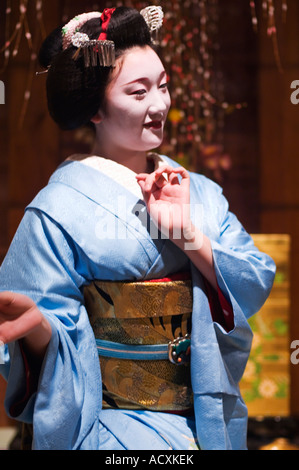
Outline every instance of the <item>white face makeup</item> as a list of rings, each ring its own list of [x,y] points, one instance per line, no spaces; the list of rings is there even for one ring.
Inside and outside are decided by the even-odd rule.
[[[100,112],[101,120],[101,135],[105,137],[106,143],[115,144],[119,151],[147,152],[161,145],[163,138],[163,131],[170,105],[170,97],[167,85],[167,75],[157,54],[149,47],[142,48],[137,47],[130,50],[123,56],[119,60],[107,89],[106,95],[105,112]]]

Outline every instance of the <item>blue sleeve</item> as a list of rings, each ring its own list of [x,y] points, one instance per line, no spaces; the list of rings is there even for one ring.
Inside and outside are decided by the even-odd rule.
[[[266,300],[272,287],[275,271],[275,264],[268,255],[259,251],[255,246],[252,239],[235,216],[229,210],[228,204],[222,193],[221,188],[210,181],[201,179],[195,188],[198,202],[204,201],[204,218],[203,231],[211,241],[215,269],[219,288],[231,306],[233,314],[233,327],[226,331],[219,322],[213,321],[202,278],[198,270],[192,266],[193,296],[191,347],[191,373],[198,438],[202,449],[246,449],[247,409],[240,394],[239,383],[244,372],[251,348],[252,332],[247,320],[249,316],[258,311]]]
[[[219,201],[219,217],[220,233],[217,240],[212,240],[212,245],[215,269],[219,286],[225,295],[231,295],[239,305],[244,314],[247,318],[256,313],[262,306],[268,297],[272,287],[274,279],[276,267],[273,261],[267,254],[262,252],[255,246],[252,238],[245,230],[235,215],[230,212],[226,198],[221,193]]]
[[[90,440],[97,440],[98,433],[91,432],[101,405],[101,382],[99,362],[93,334],[83,302],[82,286],[86,280],[83,275],[82,256],[78,256],[78,248],[61,228],[45,214],[39,211],[30,209],[25,214],[0,270],[0,291],[9,290],[27,295],[35,302],[52,326],[52,336],[40,374],[37,392],[31,396],[17,418],[25,422],[34,422],[36,439],[34,445],[38,448],[48,448],[65,449],[76,448],[88,434]],[[18,342],[9,345],[9,356],[6,349],[5,363],[0,366],[1,373],[7,378],[6,408],[8,413],[25,392],[26,372]],[[97,448],[97,443],[93,442],[92,447]]]

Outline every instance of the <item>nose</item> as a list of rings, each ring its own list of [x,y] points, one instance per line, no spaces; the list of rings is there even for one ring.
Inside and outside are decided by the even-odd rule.
[[[157,120],[161,121],[164,117],[166,112],[166,110],[164,111],[155,107],[151,107],[148,112],[149,116],[152,120]]]
[[[150,105],[148,110],[149,114],[152,119],[162,119],[168,111],[170,106],[170,98],[168,93],[166,93],[162,95],[160,89],[158,92],[153,94],[153,97]]]

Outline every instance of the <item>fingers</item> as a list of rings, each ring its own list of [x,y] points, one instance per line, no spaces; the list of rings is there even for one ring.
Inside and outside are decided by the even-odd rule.
[[[168,165],[162,165],[152,173],[148,174],[147,173],[143,173],[136,175],[137,182],[139,183],[142,189],[148,191],[152,190],[154,183],[158,188],[162,188],[166,184],[169,182],[171,184],[180,184],[178,176],[179,175],[184,179],[189,180],[189,173],[185,168],[181,167],[174,168]]]
[[[43,317],[35,303],[28,297],[19,293],[7,292],[2,292],[0,295],[0,341],[5,344],[15,341],[24,337],[33,332],[41,324]]]
[[[173,173],[171,173],[168,178],[168,180],[171,185],[180,184],[179,179],[177,174]]]
[[[144,181],[148,175],[148,173],[139,173],[141,174],[137,174],[136,177],[136,178],[138,182],[140,181]]]
[[[18,314],[21,312],[32,309],[35,305],[33,301],[25,295],[13,292],[7,291],[3,291],[5,292],[0,292],[0,312],[5,313]]]
[[[141,178],[143,179],[137,179],[138,182],[141,183],[141,187],[143,191],[147,192],[151,192],[153,189],[153,187],[156,182],[156,177],[155,172],[154,172],[150,174],[146,174]]]
[[[170,174],[173,173],[180,174],[181,176],[185,178],[189,178],[189,174],[187,170],[185,168],[181,167],[172,167],[169,165],[162,165],[154,172],[159,174],[164,173]]]
[[[14,302],[15,295],[13,292],[5,291],[4,292],[0,292],[0,309],[1,307],[2,306],[8,306]]]

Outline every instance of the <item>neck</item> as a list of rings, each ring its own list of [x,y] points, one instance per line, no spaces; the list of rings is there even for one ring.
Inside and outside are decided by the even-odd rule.
[[[147,158],[148,153],[144,151],[145,152],[133,151],[128,149],[118,148],[115,143],[104,144],[97,138],[91,154],[103,157],[116,162],[125,166],[133,171],[138,174],[141,173],[149,173],[154,171],[154,166],[152,160]]]

